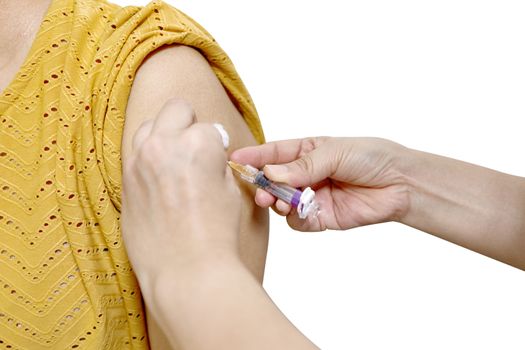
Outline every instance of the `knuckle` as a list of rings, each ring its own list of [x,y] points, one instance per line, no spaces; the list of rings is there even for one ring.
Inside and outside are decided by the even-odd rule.
[[[208,142],[207,138],[205,134],[200,127],[196,127],[191,130],[188,134],[188,140],[187,144],[189,149],[195,151],[201,151],[207,148]]]
[[[315,149],[318,145],[316,137],[308,137],[301,140],[299,157],[301,157],[309,153]]]
[[[187,101],[183,99],[179,98],[173,98],[167,101],[167,103],[168,107],[171,108],[176,109],[181,112],[192,117],[194,117],[195,113],[192,105]]]
[[[200,137],[209,137],[210,133],[209,133],[212,127],[211,124],[210,124],[199,122],[200,123],[195,123],[192,128],[191,132],[194,133]]]
[[[142,122],[137,129],[137,132],[147,130],[150,128],[154,121],[153,117]]]
[[[327,143],[333,142],[333,141],[337,139],[337,138],[332,137],[328,136],[320,136],[315,138],[316,146],[316,148]]]
[[[123,193],[127,192],[127,188],[132,188],[132,186],[135,181],[136,171],[135,162],[134,158],[129,161],[122,165],[124,166],[123,167],[122,186]]]
[[[162,157],[161,157],[164,152],[166,147],[163,144],[158,138],[152,137],[148,137],[144,141],[139,149],[138,148],[137,154],[136,161],[142,164],[148,165],[152,165],[160,161]]]
[[[200,133],[203,137],[210,138],[218,139],[219,134],[215,127],[211,124],[207,123],[196,123],[194,126],[195,130]]]
[[[153,119],[152,121],[151,119],[144,122],[138,127],[133,136],[132,140],[132,144],[136,146],[138,146],[138,142],[148,135],[151,129],[152,123],[153,125]]]
[[[177,97],[175,97],[168,99],[165,103],[164,107],[175,108],[175,107],[186,108],[191,109],[191,105],[185,100],[181,98]]]
[[[218,150],[223,151],[223,146],[222,141],[219,134],[215,128],[210,124],[199,123],[201,124],[195,124],[191,131],[191,135],[192,145],[197,151],[203,151],[215,153]]]

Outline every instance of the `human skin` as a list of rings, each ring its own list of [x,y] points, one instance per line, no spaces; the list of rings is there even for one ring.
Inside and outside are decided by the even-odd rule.
[[[391,220],[396,220],[422,229],[523,269],[523,222],[519,217],[523,211],[523,179],[467,164],[413,150],[407,150],[383,140],[390,152],[381,152],[382,148],[368,150],[380,157],[375,160],[386,167],[375,175],[392,174],[395,181],[387,186],[379,182],[376,187],[360,185],[337,193],[354,195],[362,207],[361,215],[354,216],[353,222],[360,225]],[[154,270],[159,265],[151,264],[153,270],[137,268],[149,311],[161,321],[164,331],[181,335],[176,344],[194,341],[205,342],[209,335],[223,341],[227,348],[242,348],[257,341],[264,346],[272,342],[272,348],[312,348],[271,302],[241,259],[239,249],[230,249],[238,244],[238,223],[232,220],[233,229],[227,229],[226,222],[218,232],[216,226],[200,232],[211,237],[201,235],[201,242],[218,242],[214,244],[187,244],[201,248],[180,250],[175,261],[166,262],[161,269]],[[0,62],[5,64],[0,72],[1,86],[5,87],[8,75],[16,70],[16,58],[22,56],[6,41],[2,41],[3,48]],[[203,222],[202,217],[210,218],[227,209],[229,215],[240,215],[232,201],[229,206],[195,210],[201,217],[187,216],[193,222]],[[314,222],[311,227],[296,225],[293,211],[288,219],[291,225],[300,229],[329,228],[329,220]],[[161,244],[136,257],[157,258],[162,251],[170,246],[160,239]],[[300,155],[310,152],[316,144],[313,138],[302,142],[308,148],[292,148],[291,154]],[[232,157],[240,163],[245,156],[255,165],[256,149],[247,149],[248,155],[236,152]],[[278,174],[269,167],[266,171],[271,178],[293,182],[289,175]],[[274,199],[259,193],[256,200],[262,205],[271,205]],[[203,183],[225,178],[215,177],[216,173],[200,171],[200,175],[209,174],[211,178],[202,179]],[[137,235],[135,240],[127,240],[126,244],[143,244],[146,237]],[[374,203],[386,198],[385,193],[399,199],[386,204]],[[339,189],[341,180],[327,181],[335,189]],[[215,188],[224,188],[238,194],[233,186],[211,186]],[[331,220],[340,229],[346,227],[338,220]],[[199,197],[195,193],[183,203],[189,206],[189,199]],[[208,130],[205,139],[213,140],[212,133]],[[134,135],[133,126],[129,128],[126,135]],[[234,342],[238,335],[242,335],[239,345]],[[466,215],[454,215],[451,208]],[[183,224],[183,218],[170,228]],[[262,333],[260,325],[269,325]],[[285,214],[286,207],[281,206],[280,211]],[[209,155],[200,148],[200,155]],[[132,136],[126,136],[128,146]],[[1,36],[12,41],[12,36]],[[19,12],[21,2],[16,2]],[[356,154],[366,154],[364,149]],[[133,231],[123,231],[126,236]],[[370,163],[365,156],[364,164]],[[8,21],[6,28],[12,29]],[[330,208],[325,202],[323,208]],[[143,266],[150,266],[146,260]],[[175,188],[180,190],[189,186]],[[137,113],[139,119],[143,114]],[[224,315],[229,316],[226,322]]]
[[[239,247],[239,228],[241,221],[241,195],[232,172],[227,166],[227,153],[223,150],[220,135],[210,123],[196,123],[195,114],[189,104],[181,100],[170,100],[154,120],[141,125],[133,140],[133,153],[126,164],[123,193],[123,205],[128,209],[122,218],[126,231],[126,244],[140,284],[144,299],[173,346],[178,349],[313,349],[317,348],[291,324],[265,293],[262,287],[242,262]],[[148,237],[143,237],[142,232],[148,229]],[[148,252],[154,251],[154,259]]]
[[[22,64],[29,51],[40,24],[51,0],[0,0],[0,23],[2,23],[0,30],[0,91],[3,91],[11,81]]]
[[[519,268],[525,270],[525,179],[505,174],[471,164],[407,148],[388,140],[373,138],[337,138],[321,137],[277,142],[239,150],[230,155],[233,161],[263,167],[268,178],[298,187],[313,186],[322,209],[318,217],[300,221],[296,212],[281,204],[279,210],[292,228],[305,231],[340,230],[389,221],[397,221],[428,232]],[[218,134],[209,126],[192,124],[189,105],[173,103],[165,108],[188,122],[171,126],[159,119],[156,129],[166,131],[163,135],[143,125],[141,135],[136,142],[137,154],[147,154],[149,148],[174,149],[184,148],[187,152],[162,155],[155,161],[167,169],[162,176],[149,169],[130,166],[124,188],[135,188],[137,180],[164,187],[177,182],[191,182],[195,178],[208,186],[190,191],[176,191],[174,196],[164,196],[165,201],[180,201],[209,214],[210,221],[202,222],[187,215],[176,218],[180,229],[169,229],[169,222],[157,222],[157,232],[162,238],[150,237],[148,248],[160,253],[178,249],[180,254],[164,256],[163,270],[153,266],[139,274],[146,298],[162,322],[165,332],[174,336],[182,349],[226,348],[231,349],[315,349],[314,345],[291,324],[244,268],[235,245],[237,205],[238,194],[232,185],[231,172],[224,164],[226,156],[221,150]],[[211,187],[218,189],[214,196],[227,203],[220,210],[201,200]],[[269,194],[259,190],[256,200],[262,206],[278,205]],[[131,207],[140,198],[148,198],[148,194],[131,191],[127,198]],[[202,149],[215,150],[201,157]],[[175,171],[184,168],[184,173]]]
[[[304,231],[318,231],[328,229],[343,230],[359,226],[389,221],[396,221],[418,229],[518,268],[525,270],[525,179],[457,160],[407,148],[388,140],[373,138],[343,138],[316,137],[305,139],[281,141],[243,149],[231,155],[233,160],[262,168],[266,163],[265,172],[271,179],[297,187],[314,185],[317,189],[316,196],[324,208],[316,221],[301,221],[289,207],[262,190],[257,191],[256,201],[263,207],[273,205],[281,215],[288,215],[288,222],[293,228]]]
[[[190,104],[195,112],[196,120],[202,122],[218,122],[224,126],[230,137],[230,152],[241,147],[257,144],[242,117],[233,104],[207,62],[196,50],[183,46],[169,46],[156,51],[146,58],[136,74],[126,112],[126,123],[122,143],[123,177],[126,176],[127,163],[133,156],[132,140],[139,126],[146,121],[152,122],[157,118],[162,107],[173,98],[183,98]],[[260,284],[262,283],[268,240],[268,211],[255,205],[253,198],[255,191],[253,187],[239,180],[236,182],[241,194],[242,201],[238,240],[241,261]],[[162,333],[155,316],[146,302],[149,335],[152,349],[169,349],[168,340]],[[126,247],[134,242],[129,242],[130,236],[142,243],[143,237],[125,234],[130,228],[123,224],[122,228]],[[133,261],[133,252],[127,251],[135,270],[140,269]],[[156,250],[146,251],[152,258],[156,257]],[[126,216],[127,207],[123,206],[122,215]],[[201,220],[207,220],[206,216],[198,213]],[[145,227],[142,235],[150,234]],[[202,186],[197,181],[190,186]],[[186,205],[181,201],[181,206]]]
[[[193,49],[179,46],[169,46],[156,51],[145,60],[137,72],[129,99],[126,114],[126,120],[122,143],[122,157],[124,170],[128,158],[132,155],[131,148],[131,141],[139,125],[146,120],[154,119],[166,101],[173,97],[183,97],[190,102],[197,113],[197,118],[202,121],[212,121],[222,123],[231,135],[231,150],[248,145],[255,145],[256,142],[241,116],[235,108],[204,58]],[[51,2],[50,0],[0,0],[0,22],[2,26],[0,30],[0,91],[7,87],[26,58],[44,15]],[[245,184],[238,183],[243,202],[238,242],[242,261],[259,284],[263,278],[268,236],[268,218],[267,211],[256,206],[253,201],[254,190]],[[162,333],[150,311],[149,305],[146,304],[147,322],[150,344],[153,349],[169,349],[168,341]],[[147,252],[153,256],[156,252]]]

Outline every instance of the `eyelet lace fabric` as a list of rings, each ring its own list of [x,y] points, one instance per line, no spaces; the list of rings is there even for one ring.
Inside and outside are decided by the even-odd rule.
[[[125,252],[120,227],[121,158],[120,153],[126,106],[136,70],[147,55],[163,45],[180,44],[196,48],[204,55],[258,141],[263,142],[263,133],[252,101],[230,60],[208,32],[184,14],[160,1],[154,1],[143,7],[120,7],[101,0],[54,0],[47,12],[28,56],[15,78],[0,97],[0,349],[148,349],[144,311],[139,288]]]

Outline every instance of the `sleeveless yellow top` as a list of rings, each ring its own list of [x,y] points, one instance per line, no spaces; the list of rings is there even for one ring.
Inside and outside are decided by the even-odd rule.
[[[120,215],[121,167],[120,149],[127,102],[135,72],[147,54],[164,45],[176,43],[197,48],[206,58],[259,142],[264,140],[255,108],[245,88],[228,57],[206,31],[186,15],[160,1],[154,1],[144,7],[120,7],[101,0],[54,0],[48,10],[29,54],[16,77],[0,96],[0,347],[14,349],[148,349],[148,344],[143,307],[139,289],[124,248],[119,222]]]

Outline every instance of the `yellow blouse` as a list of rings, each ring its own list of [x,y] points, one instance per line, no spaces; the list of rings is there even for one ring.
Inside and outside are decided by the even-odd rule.
[[[255,107],[229,59],[210,34],[184,14],[160,1],[154,1],[144,7],[120,7],[101,0],[54,0],[47,12],[28,56],[16,77],[0,96],[0,347],[15,349],[81,349],[147,349],[148,345],[143,308],[139,289],[125,252],[120,229],[121,158],[120,153],[126,106],[135,72],[147,54],[162,46],[175,43],[193,46],[203,54],[226,89],[258,141],[264,141]]]

